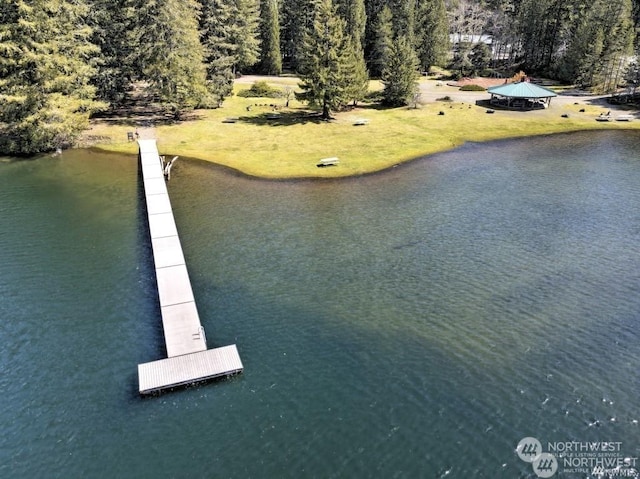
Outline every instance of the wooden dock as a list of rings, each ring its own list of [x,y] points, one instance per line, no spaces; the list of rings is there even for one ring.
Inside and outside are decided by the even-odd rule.
[[[155,140],[138,140],[139,151],[149,226],[167,354],[168,358],[138,365],[139,391],[143,395],[175,387],[241,372],[243,367],[235,345],[208,350],[204,330],[200,321],[170,202],[163,170]]]

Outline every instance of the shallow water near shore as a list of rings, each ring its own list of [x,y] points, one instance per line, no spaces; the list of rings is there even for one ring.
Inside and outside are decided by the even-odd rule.
[[[0,411],[0,477],[134,477],[281,478],[285,477],[512,478],[537,477],[514,451],[522,437],[535,436],[544,444],[571,441],[616,441],[623,457],[640,457],[640,164],[639,132],[591,132],[468,145],[367,177],[326,181],[262,181],[235,175],[207,163],[181,159],[175,164],[169,189],[197,304],[210,347],[236,343],[245,367],[243,375],[143,400],[137,396],[136,364],[164,357],[164,348],[150,247],[144,225],[136,158],[84,150],[0,164],[0,384],[4,406]],[[561,462],[555,477],[586,477]]]

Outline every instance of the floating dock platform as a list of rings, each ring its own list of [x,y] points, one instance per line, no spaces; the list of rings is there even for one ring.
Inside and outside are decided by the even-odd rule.
[[[168,194],[162,162],[159,156],[155,140],[138,140],[139,152],[149,226],[167,354],[168,358],[138,365],[139,393],[143,395],[241,372],[243,368],[236,346],[232,345],[208,350],[205,333],[200,321]]]

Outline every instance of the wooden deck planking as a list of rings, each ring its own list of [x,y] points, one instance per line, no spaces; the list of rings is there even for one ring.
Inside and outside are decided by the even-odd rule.
[[[172,213],[172,209],[168,194],[164,193],[165,194],[155,194],[147,196],[147,210],[149,215],[159,214],[166,213]]]
[[[169,357],[204,351],[207,347],[194,298],[188,273],[177,230],[162,168],[154,140],[140,140],[140,156],[147,209],[158,291],[165,337],[166,350]]]
[[[155,165],[148,162],[144,163],[143,161],[142,166],[143,177],[146,179],[164,179],[164,175],[160,165]],[[165,189],[166,192],[166,186]]]
[[[167,357],[173,357],[206,350],[206,338],[200,322],[198,313],[194,301],[185,303],[177,304],[161,307],[161,313],[167,351]]]
[[[174,218],[172,213],[167,213],[163,214],[149,215],[149,227],[152,241],[157,238],[170,237],[177,237],[177,228],[175,224]]]
[[[151,240],[166,347],[168,358],[139,366],[140,393],[174,387],[178,385],[242,371],[242,365],[235,345],[208,351],[204,331],[201,325],[186,265],[176,226],[161,164],[154,140],[139,140],[141,165]],[[189,356],[190,360],[168,361]],[[225,364],[230,367],[224,370]]]
[[[151,178],[143,180],[145,194],[150,195],[161,194],[167,192],[166,187],[166,180],[163,178]]]
[[[185,264],[185,261],[179,239],[177,236],[164,236],[160,237],[152,238],[152,247],[155,254],[154,259],[156,268],[160,268],[178,265]]]
[[[194,302],[194,296],[192,291],[186,266],[185,264],[156,269],[156,273],[159,297],[161,307],[190,302]]]
[[[243,371],[243,366],[235,345],[230,345],[197,353],[189,354],[138,365],[140,381],[139,388],[140,394],[150,394],[161,390],[216,378]]]

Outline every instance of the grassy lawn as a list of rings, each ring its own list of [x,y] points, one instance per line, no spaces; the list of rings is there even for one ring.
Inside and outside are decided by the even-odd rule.
[[[438,91],[453,98],[452,103],[427,99],[418,109],[405,108],[382,109],[375,105],[362,105],[350,111],[335,114],[335,120],[326,123],[311,115],[306,107],[294,100],[284,109],[284,99],[231,97],[220,109],[195,111],[191,118],[178,123],[158,125],[152,133],[142,129],[144,135],[155,134],[161,154],[196,158],[227,166],[249,175],[267,178],[343,177],[379,171],[418,157],[453,148],[467,141],[479,141],[591,129],[640,128],[640,121],[599,123],[594,118],[607,107],[581,101],[577,104],[553,100],[549,109],[525,112],[497,111],[487,115],[485,107],[477,106],[472,96],[466,97],[450,87]],[[96,146],[105,150],[132,153],[138,152],[135,143],[127,142],[126,132],[135,129],[134,123],[121,120],[116,124],[97,120],[88,134]],[[316,163],[325,157],[339,157],[339,166],[317,168]],[[297,80],[287,77],[269,82],[274,85],[296,86]],[[367,125],[354,126],[357,119],[368,119]],[[250,87],[251,83],[237,83],[236,90]],[[224,121],[231,118],[237,119],[232,124]],[[380,88],[380,84],[372,84],[372,89]],[[270,104],[279,105],[277,112]]]

